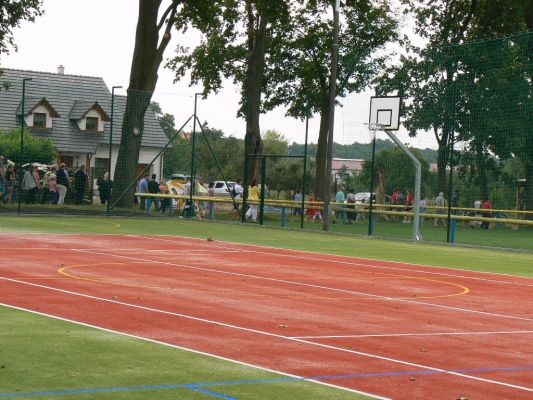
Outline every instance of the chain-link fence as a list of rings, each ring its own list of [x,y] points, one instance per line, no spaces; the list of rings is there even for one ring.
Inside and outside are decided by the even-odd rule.
[[[422,164],[421,198],[414,198],[414,166],[410,159],[382,133],[378,133],[375,156],[354,152],[351,158],[360,160],[360,168],[340,168],[331,179],[332,193],[337,193],[344,185],[344,200],[332,203],[331,213],[338,211],[331,231],[398,238],[511,248],[531,249],[533,210],[533,73],[532,32],[455,46],[425,49],[415,58],[391,67],[387,79],[382,79],[374,89],[380,95],[394,94],[402,96],[401,129],[397,134]],[[134,194],[156,190],[149,180],[166,181],[156,193],[162,203],[166,195],[181,196],[173,199],[174,206],[183,207],[187,196],[203,196],[192,200],[204,206],[203,217],[229,221],[236,218],[231,193],[210,200],[204,190],[194,193],[196,187],[207,187],[211,179],[234,181],[244,171],[244,141],[203,131],[199,123],[196,132],[185,132],[180,128],[164,129],[148,105],[152,94],[129,90],[127,96],[115,96],[101,79],[5,69],[1,79],[10,89],[1,91],[0,155],[4,157],[4,180],[2,212],[16,212],[163,215],[155,212],[155,202]],[[305,180],[308,184],[303,203],[293,201],[294,193],[279,189],[279,173],[305,179],[302,159],[269,159],[264,183],[266,196],[261,223],[295,228],[322,229],[316,211],[321,209],[321,200],[308,197],[314,184],[314,155],[311,153]],[[188,175],[205,176],[204,185],[190,187]],[[421,218],[415,222],[413,208],[420,205]],[[167,206],[165,215],[178,216],[182,208],[174,208],[171,214]],[[419,224],[419,237],[413,237],[413,224]],[[169,172],[183,172],[182,176],[169,176]],[[182,153],[168,152],[177,145]],[[359,105],[344,103],[346,110]],[[357,199],[352,204],[350,188]],[[232,152],[223,151],[224,146],[233,148]],[[369,213],[370,201],[373,207],[372,219]],[[366,120],[356,121],[361,127]]]

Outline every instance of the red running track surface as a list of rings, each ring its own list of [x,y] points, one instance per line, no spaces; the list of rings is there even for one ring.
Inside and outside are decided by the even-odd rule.
[[[0,246],[3,262],[0,266],[0,287],[2,303],[219,356],[303,377],[323,377],[316,379],[338,386],[399,400],[467,398],[471,400],[532,399],[533,392],[533,281],[527,278],[367,259],[355,258],[167,236],[153,237],[106,235],[25,235],[4,236]]]

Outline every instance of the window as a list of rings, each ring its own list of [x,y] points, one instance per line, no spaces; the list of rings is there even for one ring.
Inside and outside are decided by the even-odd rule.
[[[98,131],[98,118],[94,117],[87,117],[86,120],[86,131],[90,131],[94,132]]]
[[[39,127],[46,128],[46,114],[44,113],[34,113],[33,116],[33,127]]]
[[[95,161],[95,176],[98,177],[103,176],[105,172],[109,171],[109,159],[105,158],[96,158]]]
[[[73,156],[61,156],[61,163],[65,163],[67,167],[72,167],[74,164],[73,160]]]

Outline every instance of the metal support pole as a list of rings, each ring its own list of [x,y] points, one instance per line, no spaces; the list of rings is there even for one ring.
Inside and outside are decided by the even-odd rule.
[[[111,168],[112,164],[112,148],[113,132],[114,110],[114,93],[115,89],[122,88],[122,86],[114,86],[112,87],[111,108],[110,131],[109,148],[109,178],[111,178],[112,174]],[[110,199],[111,198],[107,199],[107,210],[106,212],[108,216],[110,212]]]
[[[25,92],[26,82],[32,80],[32,78],[23,78],[22,102],[21,107],[22,105],[21,114],[21,134],[20,157],[19,170],[18,205],[18,212],[21,213],[21,205],[22,197],[23,189],[22,191],[23,171],[24,149],[24,135],[25,113]]]
[[[374,187],[375,163],[375,159],[376,137],[376,130],[372,129],[372,148],[371,171],[370,191],[369,220],[369,226],[368,235],[372,237],[374,229],[373,200]]]

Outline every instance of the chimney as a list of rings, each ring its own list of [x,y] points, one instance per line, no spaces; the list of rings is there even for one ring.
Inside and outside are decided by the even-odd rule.
[[[65,67],[63,65],[59,65],[57,68],[57,73],[60,75],[64,75],[64,71]]]

